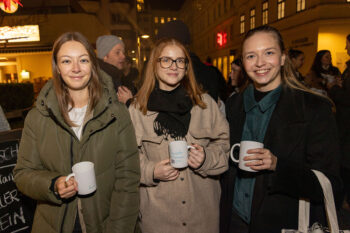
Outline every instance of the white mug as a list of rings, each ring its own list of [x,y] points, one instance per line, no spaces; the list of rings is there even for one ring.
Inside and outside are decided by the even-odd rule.
[[[87,195],[93,193],[96,189],[96,180],[94,167],[94,163],[87,161],[83,161],[85,162],[80,162],[75,164],[72,168],[73,173],[69,174],[66,178],[66,182],[72,177],[74,177],[78,184],[78,194],[81,195]]]
[[[183,168],[188,166],[188,150],[189,148],[196,149],[192,146],[188,146],[186,141],[173,141],[169,143],[169,145],[170,163],[172,167],[177,168]]]
[[[233,145],[230,152],[230,156],[233,161],[237,163],[238,163],[238,167],[242,170],[248,171],[251,172],[257,172],[257,171],[252,169],[249,167],[245,166],[245,163],[249,162],[243,160],[245,156],[249,156],[252,154],[247,154],[247,151],[251,149],[263,148],[264,147],[263,143],[258,142],[254,141],[242,141],[239,143],[237,143]],[[238,146],[240,147],[239,158],[239,160],[235,159],[233,153],[234,149]],[[256,160],[252,160],[250,161],[254,161]]]

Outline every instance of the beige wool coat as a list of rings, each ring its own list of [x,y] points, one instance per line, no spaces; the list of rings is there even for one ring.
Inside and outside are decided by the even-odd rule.
[[[164,136],[157,136],[153,128],[153,123],[158,113],[149,111],[144,115],[135,105],[131,105],[129,109],[134,126],[140,155],[141,170],[140,207],[140,226],[143,233],[215,233],[219,232],[219,204],[221,191],[218,176],[228,169],[229,137],[229,125],[214,100],[209,95],[205,94],[201,97],[207,106],[204,110],[198,106],[194,106],[191,111],[191,119],[188,132],[185,138],[188,144],[196,143],[204,147],[206,157],[204,163],[199,169],[195,170],[188,167],[180,171],[180,175],[176,180],[167,182],[156,182],[153,178],[153,173],[155,164],[162,160],[169,158],[168,146],[169,142],[175,140],[172,138],[164,138]]]

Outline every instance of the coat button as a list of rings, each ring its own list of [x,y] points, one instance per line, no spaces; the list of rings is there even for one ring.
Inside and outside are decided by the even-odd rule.
[[[186,202],[187,201],[182,201],[182,204],[185,204]]]
[[[182,181],[184,181],[184,178],[182,177],[179,179]]]
[[[41,100],[41,105],[44,106],[44,102],[45,101]]]
[[[184,223],[181,224],[184,226],[188,225],[184,222]]]

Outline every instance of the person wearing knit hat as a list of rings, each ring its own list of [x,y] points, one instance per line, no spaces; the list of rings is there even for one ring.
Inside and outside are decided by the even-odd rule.
[[[104,35],[97,38],[96,43],[97,55],[100,69],[111,77],[118,97],[119,102],[121,102],[129,106],[131,102],[133,95],[136,94],[136,88],[130,88],[127,81],[129,81],[124,77],[123,71],[125,64],[125,46],[123,41],[118,37],[114,35]]]
[[[97,56],[98,58],[103,60],[103,61],[115,66],[120,70],[122,70],[124,66],[125,56],[125,46],[123,42],[119,37],[112,35],[105,35],[98,37],[96,42]]]

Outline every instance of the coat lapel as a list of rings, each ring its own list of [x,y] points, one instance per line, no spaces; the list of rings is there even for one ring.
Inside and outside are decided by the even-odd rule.
[[[277,158],[282,157],[288,157],[290,153],[292,153],[294,148],[298,143],[298,139],[302,139],[302,132],[301,127],[305,127],[304,112],[304,102],[302,96],[292,89],[284,85],[283,87],[280,98],[271,117],[264,139],[264,147],[270,150]],[[261,190],[268,190],[265,188],[271,185],[271,176],[273,173],[269,171],[264,171],[265,174],[256,177],[256,182],[253,202],[252,215],[256,215],[258,213],[266,194],[266,193]]]

